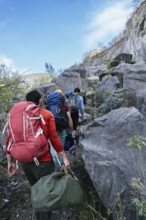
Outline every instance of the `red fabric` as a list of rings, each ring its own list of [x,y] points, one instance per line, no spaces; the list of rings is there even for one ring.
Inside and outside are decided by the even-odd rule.
[[[53,114],[49,111],[45,109],[41,108],[40,111],[40,113],[43,117],[45,121],[45,126],[42,122],[42,127],[44,131],[45,136],[50,139],[51,142],[54,148],[57,152],[60,152],[64,150],[63,146],[62,145],[61,141],[58,135],[57,136],[55,121]],[[52,160],[52,156],[50,152],[50,147],[49,145],[48,152],[40,159],[38,160],[41,162],[51,161]],[[10,153],[7,148],[8,148],[9,138],[9,136],[7,136],[6,141],[6,153],[9,154],[10,154]]]
[[[65,103],[64,104],[64,108],[66,112],[70,111],[70,107]]]
[[[41,108],[40,111],[40,113],[44,118],[46,124],[44,126],[42,123],[42,127],[47,138],[49,138],[54,148],[57,152],[60,152],[64,150],[63,146],[59,137],[56,131],[55,119],[54,118],[53,114],[49,111],[45,109]],[[48,153],[49,154],[47,154],[42,157],[40,161],[48,161],[52,160],[52,157],[50,153],[50,147]]]

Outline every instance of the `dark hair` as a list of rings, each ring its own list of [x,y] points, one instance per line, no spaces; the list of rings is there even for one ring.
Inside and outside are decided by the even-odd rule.
[[[80,93],[80,89],[79,88],[75,88],[74,91],[76,93]]]
[[[31,101],[35,103],[37,106],[39,103],[40,98],[41,100],[41,93],[37,90],[34,90],[30,91],[30,92],[26,94],[26,99],[27,101]]]

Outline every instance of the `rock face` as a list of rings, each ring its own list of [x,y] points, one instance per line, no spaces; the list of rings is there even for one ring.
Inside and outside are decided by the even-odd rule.
[[[90,60],[83,62],[82,67],[93,66],[100,65],[98,64],[104,63],[105,59],[113,59],[119,55],[120,54],[131,54],[132,56],[132,62],[141,63],[145,63],[146,61],[146,12],[146,1],[144,1],[137,10],[136,10],[127,24],[125,33],[124,33],[122,38],[114,44],[111,48],[107,49],[93,57]]]
[[[133,65],[123,63],[112,69],[112,72],[116,74],[120,78],[122,72],[122,80],[121,84],[123,84],[124,85],[120,85],[124,88],[124,92],[127,100],[127,105],[128,107],[135,106],[145,117],[146,119],[146,64],[139,65],[135,64]]]
[[[126,219],[131,220],[135,219],[134,214],[130,205],[131,201],[132,193],[132,178],[138,176],[137,153],[134,149],[128,148],[128,139],[134,135],[140,135],[146,137],[146,123],[142,114],[134,107],[128,108],[121,107],[120,109],[114,110],[107,114],[94,120],[94,122],[82,127],[82,133],[84,134],[84,138],[81,141],[81,147],[82,155],[85,165],[87,171],[90,177],[93,182],[94,186],[106,208],[110,208],[115,206],[117,197],[117,192],[121,194],[124,201],[125,201],[126,213]],[[144,185],[144,188],[146,188],[146,184],[145,180],[146,176],[146,165],[145,161],[146,155],[146,149],[141,154],[141,180]],[[141,192],[146,200],[146,191]]]

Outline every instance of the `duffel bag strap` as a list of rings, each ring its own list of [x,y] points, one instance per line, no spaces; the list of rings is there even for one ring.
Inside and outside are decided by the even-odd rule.
[[[79,180],[78,179],[75,175],[71,168],[69,167],[67,168],[63,165],[61,169],[62,170],[63,170],[66,175],[71,174],[71,175],[75,180]]]

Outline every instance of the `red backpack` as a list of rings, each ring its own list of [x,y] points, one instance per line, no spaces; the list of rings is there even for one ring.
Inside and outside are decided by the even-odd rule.
[[[8,127],[9,135],[11,139],[11,143],[8,148],[10,151],[10,153],[14,159],[19,161],[23,163],[28,163],[33,161],[37,164],[38,163],[38,159],[44,155],[48,150],[48,143],[47,139],[43,133],[43,131],[41,127],[41,120],[44,124],[45,122],[42,115],[41,117],[40,113],[40,108],[32,102],[31,102],[23,101],[25,102],[20,102],[14,105],[10,111],[8,119]]]

